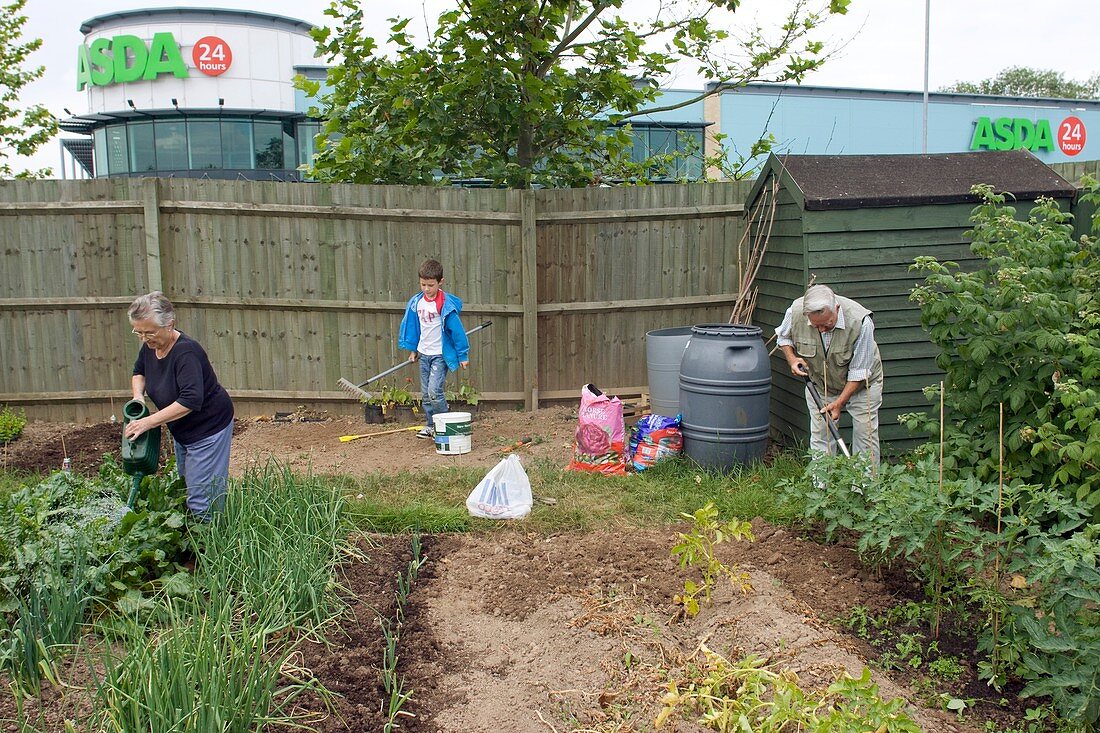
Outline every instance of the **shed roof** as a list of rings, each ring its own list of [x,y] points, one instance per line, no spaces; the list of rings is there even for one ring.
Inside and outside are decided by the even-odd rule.
[[[793,155],[769,158],[767,168],[778,170],[785,167],[787,176],[798,188],[806,210],[828,210],[977,202],[978,198],[969,190],[976,184],[991,184],[996,191],[1009,193],[1021,200],[1032,200],[1040,196],[1071,199],[1075,194],[1075,188],[1027,150],[1022,150],[923,155]]]

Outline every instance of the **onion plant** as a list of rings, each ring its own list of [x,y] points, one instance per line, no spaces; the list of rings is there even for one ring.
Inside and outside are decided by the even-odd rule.
[[[312,476],[301,476],[272,465],[246,474],[227,495],[225,507],[211,527],[206,528],[200,566],[200,580],[212,597],[227,593],[234,595],[245,612],[253,614],[271,629],[293,627],[304,630],[315,629],[340,611],[334,578],[335,566],[348,547],[348,526],[343,518],[341,494]]]
[[[56,662],[75,641],[90,601],[83,544],[78,542],[69,562],[63,559],[61,546],[56,544],[45,566],[51,572],[43,572],[24,594],[13,601],[14,608],[0,633],[0,668],[8,672],[19,694],[37,694],[43,678],[57,683]]]
[[[161,628],[134,622],[113,643],[106,646],[103,675],[96,680],[96,713],[90,729],[102,731],[172,731],[178,733],[244,733],[279,726],[301,727],[305,722],[293,709],[295,699],[308,689],[324,693],[318,684],[303,677],[291,663],[295,650],[291,636],[275,633],[254,615],[240,613],[237,596],[224,592],[208,600],[161,597],[167,627]]]

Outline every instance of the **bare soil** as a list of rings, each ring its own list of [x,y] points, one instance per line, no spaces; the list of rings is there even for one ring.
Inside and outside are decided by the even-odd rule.
[[[324,474],[362,474],[375,471],[394,472],[447,465],[492,467],[502,458],[502,449],[528,438],[533,443],[516,449],[525,457],[545,457],[565,464],[569,460],[576,421],[575,406],[555,406],[532,412],[480,409],[473,417],[472,453],[446,456],[436,453],[433,441],[416,439],[415,432],[421,423],[369,425],[362,418],[332,417],[324,413],[298,412],[285,421],[275,421],[272,416],[237,420],[231,452],[231,475],[238,475],[251,466],[265,463],[272,457],[293,469]],[[75,472],[94,473],[106,452],[119,457],[122,423],[100,423],[87,426],[62,423],[31,422],[26,426],[22,437],[0,448],[0,470],[44,473],[61,468],[63,456],[71,456]],[[347,442],[340,442],[339,437],[390,431],[401,428],[409,429]],[[171,442],[166,430],[162,434],[162,451],[171,451]]]

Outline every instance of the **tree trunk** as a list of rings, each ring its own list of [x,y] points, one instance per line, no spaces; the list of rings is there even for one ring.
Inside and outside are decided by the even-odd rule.
[[[516,160],[521,170],[510,185],[513,187],[526,189],[531,187],[532,170],[534,158],[533,141],[533,134],[530,124],[525,121],[520,124],[517,140]]]

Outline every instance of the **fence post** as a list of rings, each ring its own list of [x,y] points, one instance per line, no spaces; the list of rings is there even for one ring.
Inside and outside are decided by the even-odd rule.
[[[145,257],[148,291],[162,291],[163,287],[161,263],[159,194],[157,178],[146,178],[142,180],[143,196],[145,240]]]
[[[523,312],[523,373],[526,410],[531,411],[538,409],[538,346],[537,313],[538,296],[537,289],[537,249],[536,204],[534,191],[529,189],[521,192],[520,198],[521,210],[521,230],[520,234],[521,256],[521,285]]]

